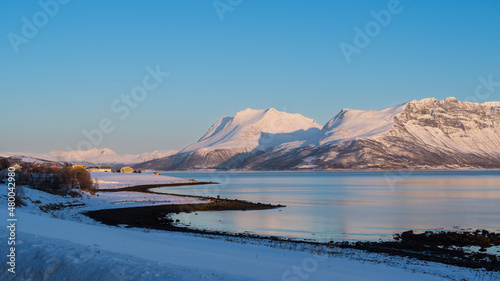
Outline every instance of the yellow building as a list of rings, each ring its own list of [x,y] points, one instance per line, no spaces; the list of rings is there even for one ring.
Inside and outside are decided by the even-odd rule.
[[[123,167],[120,169],[120,173],[133,173],[133,168],[129,167],[131,166],[125,166],[127,167]]]
[[[22,168],[23,167],[17,164],[15,164],[12,166],[16,172],[21,170]]]

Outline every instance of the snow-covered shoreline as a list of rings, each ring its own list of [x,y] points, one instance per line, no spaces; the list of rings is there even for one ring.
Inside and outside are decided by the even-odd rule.
[[[100,192],[93,196],[86,194],[81,198],[61,197],[25,187],[25,195],[28,206],[15,209],[18,220],[18,259],[16,280],[105,280],[298,280],[470,280],[493,274],[491,280],[500,280],[499,274],[381,254],[367,253],[359,250],[332,248],[331,253],[319,252],[315,248],[299,250],[290,242],[284,242],[281,248],[269,247],[266,242],[250,239],[221,237],[140,229],[131,229],[102,225],[80,214],[87,210],[141,206],[157,204],[190,204],[205,203],[201,198],[132,192]],[[109,184],[117,188],[129,184],[147,184],[150,177],[111,175],[92,175],[105,181],[117,181]],[[40,211],[39,206],[47,204],[71,203],[78,201],[86,205],[47,212]],[[6,263],[2,262],[1,279],[12,277],[7,272]],[[6,196],[1,196],[1,204],[7,206]],[[0,238],[6,242],[7,233],[1,232]],[[164,181],[179,182],[178,178],[170,179]],[[7,216],[5,207],[2,211],[3,217]],[[121,180],[132,180],[126,183]]]
[[[393,257],[382,254],[372,254],[357,250],[333,249],[333,255],[314,254],[309,251],[278,249],[255,243],[235,243],[212,237],[201,237],[196,235],[144,230],[133,230],[74,222],[21,211],[19,217],[18,248],[17,280],[93,280],[274,280],[302,280],[297,278],[302,275],[307,280],[472,280],[481,276],[487,276],[485,280],[500,280],[498,274],[429,262],[424,262],[406,258]],[[2,262],[2,275],[7,278],[6,265]],[[2,232],[1,239],[6,239],[6,235]]]
[[[137,173],[120,173],[98,172],[90,172],[91,176],[99,185],[99,190],[112,189],[116,189],[134,186],[143,185],[175,184],[193,183],[193,180],[186,179],[175,177],[160,175]]]

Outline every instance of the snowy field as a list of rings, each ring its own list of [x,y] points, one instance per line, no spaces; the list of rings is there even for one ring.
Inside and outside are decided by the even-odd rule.
[[[99,196],[84,195],[81,199],[52,195],[39,191],[25,188],[28,206],[17,209],[16,275],[7,272],[6,249],[2,254],[0,280],[173,280],[177,281],[194,280],[377,280],[500,280],[499,275],[486,272],[380,254],[372,254],[357,250],[334,249],[322,250],[285,243],[278,247],[270,247],[271,242],[240,238],[229,238],[107,226],[99,224],[79,213],[86,210],[116,207],[126,207],[134,205],[163,204],[202,203],[199,199],[183,197],[126,192],[108,193],[99,192]],[[40,211],[39,206],[49,203],[86,204],[81,206],[46,212]],[[7,218],[7,198],[3,193],[0,201],[2,218]],[[7,231],[1,231],[0,239],[7,242]],[[146,180],[136,178],[134,183],[147,184]],[[120,177],[107,181],[118,181],[121,187]]]
[[[127,187],[131,186],[151,184],[163,184],[184,183],[193,182],[188,180],[180,178],[161,175],[130,173],[131,174],[123,173],[94,172],[91,172],[91,177],[96,180],[99,185],[99,189],[115,189]]]

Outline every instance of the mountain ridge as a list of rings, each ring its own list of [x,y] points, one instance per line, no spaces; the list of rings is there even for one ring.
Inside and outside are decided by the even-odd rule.
[[[189,154],[179,154],[142,163],[135,166],[145,169],[174,170],[210,169],[274,170],[316,169],[320,170],[331,169],[430,169],[441,168],[445,169],[462,168],[500,168],[500,110],[497,106],[500,102],[489,102],[482,104],[458,101],[456,98],[450,97],[440,101],[434,98],[416,100],[379,110],[365,110],[343,109],[317,132],[308,134],[306,138],[271,143],[271,145],[228,153],[227,149],[223,151],[211,150],[208,153],[200,142],[196,143],[199,155],[190,151],[180,150]],[[199,139],[204,141],[221,133],[231,120],[226,116],[218,120],[219,126],[225,123],[222,129],[216,128],[204,138]],[[267,133],[260,131],[260,138],[264,138]]]
[[[309,169],[318,170],[341,169],[444,169],[467,168],[500,168],[500,102],[471,103],[459,101],[455,98],[449,97],[440,101],[434,98],[415,100],[378,110],[343,109],[322,127],[313,120],[302,115],[281,112],[273,108],[262,110],[247,109],[236,113],[233,117],[223,116],[214,123],[197,142],[189,145],[180,151],[156,151],[137,155],[129,154],[119,155],[109,148],[93,149],[86,151],[53,151],[48,154],[10,153],[0,153],[4,157],[17,156],[33,162],[48,161],[82,163],[93,165],[111,165],[126,164],[138,169],[171,170],[286,170]]]
[[[22,159],[26,162],[31,162],[42,163],[45,161],[57,163],[62,163],[66,162],[73,163],[79,163],[91,165],[106,165],[127,164],[131,164],[143,162],[165,157],[176,153],[179,151],[169,151],[157,150],[152,152],[148,152],[136,155],[130,154],[119,155],[112,150],[108,148],[99,149],[94,147],[94,148],[85,151],[81,150],[73,151],[52,151],[47,154],[23,153],[18,153],[8,152],[0,153],[0,157],[13,157],[18,159]]]

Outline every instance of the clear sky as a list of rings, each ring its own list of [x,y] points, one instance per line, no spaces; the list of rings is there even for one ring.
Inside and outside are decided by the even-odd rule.
[[[212,1],[96,1],[70,1],[66,4],[44,0],[40,3],[53,3],[44,8],[36,1],[2,0],[0,4],[0,90],[1,100],[0,151],[46,153],[52,150],[64,150],[86,139],[81,130],[97,129],[103,117],[115,127],[113,132],[104,134],[98,148],[108,147],[119,153],[138,153],[160,149],[179,149],[197,140],[219,118],[248,108],[263,109],[272,107],[284,111],[303,114],[323,125],[343,108],[378,109],[416,99],[453,96],[463,99],[473,94],[479,77],[491,75],[500,82],[500,1],[480,1],[449,0],[435,1],[401,0],[398,5],[389,1],[316,1],[220,0],[215,8]],[[159,65],[160,70],[171,74],[153,87],[156,81],[149,79],[147,95],[127,115],[119,98],[141,88],[150,66],[153,70]],[[340,47],[342,42],[357,48],[357,53],[351,54],[349,64]],[[356,27],[364,31],[369,26],[368,42],[355,41]],[[371,12],[388,11],[392,19],[382,17],[381,24],[373,24],[374,16]],[[500,89],[488,100],[499,100]],[[114,111],[111,105],[118,99]]]

